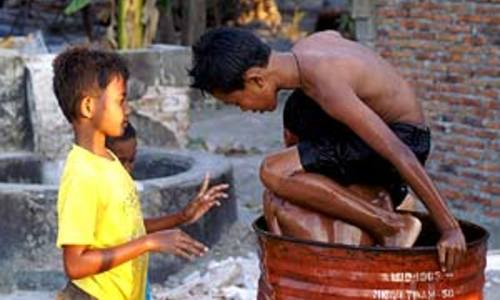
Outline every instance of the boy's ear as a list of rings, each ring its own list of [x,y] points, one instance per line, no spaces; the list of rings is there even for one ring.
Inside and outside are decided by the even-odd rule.
[[[94,113],[95,107],[95,102],[93,98],[88,96],[85,96],[80,102],[79,112],[82,117],[88,119],[92,117]]]
[[[262,88],[265,86],[265,76],[264,69],[259,67],[250,67],[245,73],[244,77],[245,83],[255,84],[257,87]]]

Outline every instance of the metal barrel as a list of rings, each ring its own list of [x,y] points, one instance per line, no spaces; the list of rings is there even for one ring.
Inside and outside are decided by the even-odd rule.
[[[439,235],[428,215],[414,214],[421,219],[423,225],[422,232],[414,247],[408,249],[373,247],[357,247],[300,240],[288,237],[274,235],[267,230],[265,219],[261,216],[252,224],[258,238],[261,275],[259,281],[258,300],[292,300],[367,299],[390,300],[425,300],[442,299],[479,300],[483,299],[488,232],[481,227],[466,221],[459,221],[466,238],[468,250],[464,261],[452,272],[444,273],[440,271],[437,255],[436,245]]]

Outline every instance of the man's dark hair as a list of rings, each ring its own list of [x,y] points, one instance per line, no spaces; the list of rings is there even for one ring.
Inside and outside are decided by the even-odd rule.
[[[249,31],[241,29],[223,27],[206,32],[196,43],[192,48],[193,52],[193,66],[189,73],[193,80],[192,87],[211,93],[215,90],[219,90],[226,93],[244,88],[244,75],[246,71],[252,67],[263,67],[267,65],[271,51],[270,47]]]
[[[81,100],[87,96],[99,96],[115,76],[121,76],[125,82],[128,78],[129,74],[125,61],[116,53],[94,50],[84,47],[76,47],[67,50],[58,55],[53,62],[53,69],[54,73],[53,84],[53,88],[60,107],[67,120],[71,123],[77,115],[77,108]]]
[[[127,140],[136,138],[136,131],[135,129],[130,122],[128,122],[123,134],[121,136],[117,137],[113,137],[107,136],[106,139],[106,147],[108,147],[108,148],[116,142],[123,141],[127,141]]]

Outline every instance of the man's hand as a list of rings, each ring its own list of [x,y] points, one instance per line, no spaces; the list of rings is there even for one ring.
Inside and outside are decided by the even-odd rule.
[[[208,249],[207,247],[192,238],[181,230],[179,229],[173,229],[169,230],[164,230],[153,233],[148,236],[148,240],[151,251],[168,253],[172,254],[191,260],[196,256],[202,256]]]
[[[437,244],[439,260],[440,265],[443,272],[450,272],[454,270],[460,263],[463,259],[466,252],[466,244],[464,236],[460,228],[454,228],[443,231],[441,238]]]
[[[215,205],[219,206],[221,205],[219,199],[223,198],[227,198],[229,196],[224,192],[229,188],[229,184],[222,184],[214,186],[208,189],[209,185],[209,176],[208,172],[205,176],[202,186],[197,196],[183,209],[182,214],[186,224],[191,224],[195,222],[201,218],[205,213]]]

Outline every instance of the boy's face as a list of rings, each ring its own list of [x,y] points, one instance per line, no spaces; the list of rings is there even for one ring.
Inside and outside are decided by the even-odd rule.
[[[114,141],[109,147],[112,152],[116,155],[126,170],[130,173],[132,172],[135,160],[137,149],[137,142],[135,138],[131,138],[124,140]]]
[[[247,83],[243,89],[227,93],[220,91],[213,91],[212,94],[217,98],[227,104],[239,106],[242,111],[262,112],[275,110],[277,105],[276,94],[276,90],[269,85],[259,86],[255,84]]]
[[[105,136],[116,137],[121,136],[123,133],[128,121],[128,115],[130,112],[126,98],[126,81],[120,76],[115,76],[104,90],[96,104],[96,110],[92,120],[95,128],[102,132]]]

